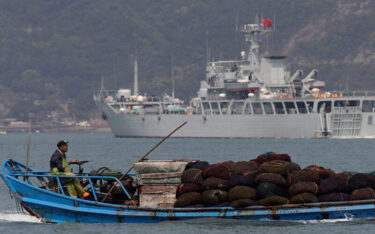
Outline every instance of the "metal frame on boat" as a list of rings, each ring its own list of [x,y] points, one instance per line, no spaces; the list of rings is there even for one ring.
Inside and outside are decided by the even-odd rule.
[[[9,159],[3,163],[1,177],[9,188],[11,193],[19,204],[30,214],[37,217],[43,222],[51,222],[55,223],[64,222],[105,223],[152,223],[170,220],[184,220],[189,219],[214,217],[219,218],[249,220],[284,220],[291,221],[333,219],[350,219],[354,220],[363,219],[374,219],[375,215],[375,200],[370,200],[343,202],[334,202],[302,204],[298,205],[292,204],[277,206],[254,206],[238,209],[227,207],[188,208],[158,207],[143,207],[128,205],[113,204],[100,202],[93,188],[94,201],[80,199],[71,197],[65,194],[60,179],[68,176],[60,176],[50,175],[48,171],[34,171],[15,161]],[[40,187],[37,184],[39,180],[34,178],[54,178],[58,183],[61,193],[49,191],[42,183]],[[112,179],[117,181],[117,178],[108,176],[91,176],[85,173],[77,178],[86,178],[90,183],[90,187],[94,188],[92,181],[94,179]],[[119,183],[127,197],[131,197],[124,187]]]

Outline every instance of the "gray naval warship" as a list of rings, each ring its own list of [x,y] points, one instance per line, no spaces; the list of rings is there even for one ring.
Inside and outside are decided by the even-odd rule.
[[[202,81],[196,97],[192,98],[188,104],[174,97],[174,90],[171,96],[158,97],[154,96],[140,95],[138,91],[138,83],[137,60],[135,60],[134,83],[134,89],[132,94],[130,89],[121,89],[113,91],[105,90],[102,85],[101,90],[94,93],[94,101],[116,137],[163,137],[167,135],[184,121],[188,122],[186,126],[175,133],[172,137],[223,138],[371,138],[375,136],[375,96],[365,92],[356,92],[324,91],[325,82],[317,80],[317,69],[310,71],[306,76],[302,70],[297,70],[292,74],[286,69],[285,56],[260,56],[259,50],[260,42],[260,34],[272,32],[274,29],[269,22],[256,19],[254,24],[246,24],[240,29],[249,45],[249,51],[241,51],[241,58],[229,61],[208,61],[206,68],[206,78]]]

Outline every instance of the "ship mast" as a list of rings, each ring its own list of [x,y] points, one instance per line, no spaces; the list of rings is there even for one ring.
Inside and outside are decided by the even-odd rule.
[[[137,59],[137,55],[135,56],[134,69],[134,95],[137,96],[139,95],[138,90],[138,70]]]
[[[175,89],[174,84],[174,57],[172,54],[172,61],[171,70],[172,86],[172,100],[174,101],[175,98],[174,87]]]
[[[270,32],[272,31],[272,27],[264,27],[262,23],[260,21],[258,16],[256,16],[254,24],[246,24],[242,27],[244,28],[240,30],[245,36],[245,41],[249,43],[250,46],[249,49],[248,57],[247,58],[250,63],[250,69],[256,71],[260,71],[260,66],[259,68],[260,63],[259,48],[260,41],[258,37],[259,34],[263,32]]]

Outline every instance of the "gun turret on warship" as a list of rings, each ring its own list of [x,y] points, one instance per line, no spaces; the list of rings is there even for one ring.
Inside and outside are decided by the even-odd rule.
[[[189,122],[187,126],[176,133],[173,137],[234,138],[319,138],[323,137],[336,138],[362,138],[375,136],[375,96],[371,96],[366,92],[344,92],[324,91],[325,83],[317,79],[318,70],[314,69],[305,76],[303,70],[296,70],[292,75],[287,69],[285,64],[286,56],[260,56],[259,50],[260,42],[260,34],[273,32],[272,21],[267,19],[260,20],[256,17],[255,24],[245,24],[240,30],[244,35],[249,47],[248,52],[242,51],[240,60],[220,61],[208,61],[206,68],[206,78],[202,81],[196,97],[190,100],[190,104],[184,105],[183,101],[174,98],[174,91],[171,97],[167,95],[161,98],[153,96],[140,96],[138,90],[137,60],[135,64],[134,91],[132,96],[130,89],[121,89],[117,91],[108,91],[103,88],[94,94],[94,101],[116,137],[162,137],[166,135],[176,126],[185,121]]]

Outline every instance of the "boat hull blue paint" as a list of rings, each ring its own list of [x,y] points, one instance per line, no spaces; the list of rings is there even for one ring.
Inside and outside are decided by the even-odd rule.
[[[181,220],[203,218],[219,218],[245,220],[268,220],[299,221],[333,219],[350,219],[354,220],[361,219],[369,220],[375,218],[375,200],[356,201],[328,203],[316,203],[297,205],[287,205],[267,207],[260,206],[256,206],[240,209],[236,209],[229,207],[205,208],[170,208],[148,207],[137,207],[133,206],[112,204],[79,199],[46,190],[24,181],[18,176],[13,176],[3,172],[2,177],[17,201],[31,214],[39,218],[44,222],[53,222],[57,223],[64,222],[103,223],[155,223],[170,220]]]

